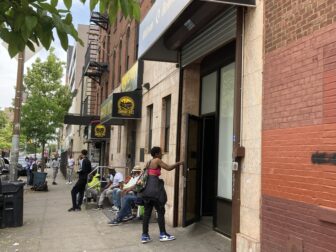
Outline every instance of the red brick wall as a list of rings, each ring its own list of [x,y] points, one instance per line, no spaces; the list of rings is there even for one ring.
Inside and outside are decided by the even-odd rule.
[[[266,0],[265,3],[265,49],[267,53],[275,49],[288,45],[290,42],[295,41],[316,31],[331,24],[336,22],[336,1],[332,0]]]
[[[319,152],[336,153],[336,1],[318,0],[285,0],[281,1],[269,0],[265,2],[265,46],[263,96],[262,170],[262,193],[263,197],[262,212],[262,251],[268,252],[277,251],[289,251],[294,247],[301,251],[336,251],[336,233],[329,230],[336,230],[336,166],[331,164],[322,164],[318,165],[312,163],[312,153]],[[320,217],[323,207],[329,207],[327,222]]]

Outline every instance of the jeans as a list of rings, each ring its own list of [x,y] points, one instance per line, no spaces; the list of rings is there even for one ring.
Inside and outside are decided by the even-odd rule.
[[[165,208],[164,204],[160,203],[158,200],[144,199],[144,208],[143,227],[143,234],[148,234],[148,230],[149,222],[153,208],[153,206],[156,210],[158,215],[158,223],[160,231],[160,233],[166,233],[165,226],[165,221],[164,216],[165,212]]]
[[[113,202],[111,201],[113,189],[108,189],[110,188],[106,189],[100,194],[100,196],[98,204],[99,206],[103,206],[104,198],[106,197],[110,200],[111,204]]]
[[[73,176],[73,170],[75,169],[71,168],[67,168],[67,176],[68,182],[72,182]]]
[[[53,182],[55,182],[58,172],[58,168],[53,168]]]
[[[121,206],[121,191],[122,193],[121,189],[118,188],[114,188],[112,191],[112,201],[113,205],[119,208],[120,210]]]
[[[123,197],[122,206],[122,207],[117,216],[117,219],[120,221],[125,217],[131,214],[132,212],[132,206],[137,198],[135,195],[131,194],[128,194]]]

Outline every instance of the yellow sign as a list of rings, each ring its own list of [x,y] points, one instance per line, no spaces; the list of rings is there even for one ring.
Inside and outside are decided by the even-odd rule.
[[[106,127],[104,125],[98,124],[97,126],[96,124],[94,131],[95,137],[97,137],[101,138],[106,136]]]
[[[110,118],[112,114],[112,96],[108,97],[101,105],[100,117],[100,121],[103,122],[109,119],[111,119]]]
[[[127,96],[122,96],[118,101],[117,105],[118,107],[118,114],[122,115],[123,116],[130,116],[134,115],[135,103],[133,99],[131,97]]]
[[[135,90],[137,87],[138,69],[138,62],[136,62],[125,74],[122,78],[121,85],[121,90],[122,92],[131,91]]]

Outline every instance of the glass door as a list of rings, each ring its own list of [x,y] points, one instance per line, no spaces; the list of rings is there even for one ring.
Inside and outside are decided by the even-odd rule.
[[[217,196],[216,201],[216,210],[215,229],[228,236],[231,236],[232,218],[232,160],[233,138],[234,140],[233,131],[234,98],[235,67],[235,63],[234,62],[225,66],[220,69],[220,84],[219,107],[219,125],[218,160]]]

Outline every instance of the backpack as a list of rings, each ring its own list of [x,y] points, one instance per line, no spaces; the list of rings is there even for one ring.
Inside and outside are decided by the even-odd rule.
[[[143,191],[145,188],[147,184],[148,174],[148,169],[150,162],[151,161],[149,161],[144,169],[140,175],[140,176],[137,182],[136,183],[135,187],[135,191],[139,193]]]

